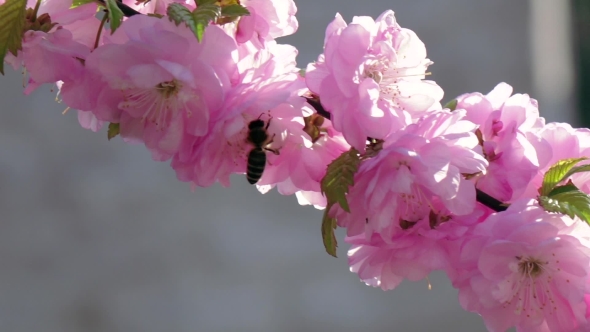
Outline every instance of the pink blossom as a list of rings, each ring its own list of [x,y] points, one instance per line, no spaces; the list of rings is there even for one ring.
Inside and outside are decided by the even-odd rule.
[[[304,85],[297,74],[293,73],[280,76],[250,84],[237,85],[228,94],[223,109],[213,115],[207,135],[201,137],[187,136],[183,142],[181,148],[171,161],[180,181],[191,182],[198,186],[207,187],[219,181],[223,186],[230,187],[230,174],[246,174],[248,154],[255,147],[247,140],[248,134],[248,126],[251,121],[258,119],[263,120],[266,124],[270,121],[267,131],[273,142],[268,142],[266,147],[276,150],[281,154],[289,152],[281,150],[285,141],[289,135],[287,127],[294,117],[301,116],[301,109],[305,100],[297,95]],[[277,155],[267,152],[267,165],[272,165]],[[269,173],[267,168],[263,173],[263,179]]]
[[[398,25],[392,11],[385,11],[376,21],[369,17],[354,17],[351,24],[347,25],[339,14],[327,28],[323,53],[316,62],[307,67],[306,82],[310,90],[320,96],[323,107],[332,114],[332,119],[335,129],[343,133],[347,141],[360,152],[364,150],[367,137],[382,139],[393,131],[404,127],[414,118],[418,118],[428,111],[441,108],[439,102],[443,95],[442,89],[433,82],[423,80],[427,68],[432,62],[426,58],[426,49],[415,33]]]
[[[533,198],[538,196],[538,190],[542,185],[543,179],[546,172],[556,163],[561,160],[573,158],[590,157],[590,130],[586,129],[576,129],[565,123],[549,123],[541,129],[535,132],[534,137],[532,134],[530,140],[534,147],[539,160],[539,167],[525,186],[526,190],[521,193],[521,197]],[[585,192],[590,192],[590,174],[585,172],[574,174],[570,179],[580,189]],[[583,161],[579,165],[588,164],[588,161]]]
[[[348,236],[345,240],[352,245],[348,253],[351,271],[357,273],[365,283],[387,290],[395,288],[403,279],[420,280],[433,271],[450,269],[449,254],[453,242],[459,239],[487,213],[487,208],[476,204],[474,184],[461,175],[485,170],[487,163],[477,152],[477,139],[474,133],[475,127],[473,123],[463,120],[466,111],[439,111],[426,116],[413,124],[389,137],[383,144],[383,149],[374,157],[362,162],[354,180],[354,185],[347,196],[350,208],[350,214],[338,207],[329,213],[335,213],[339,226],[346,227]]]
[[[298,22],[295,16],[297,9],[294,0],[243,0],[239,3],[250,11],[250,15],[240,17],[236,27],[235,36],[237,42],[241,44],[249,41],[259,48],[264,48],[265,42],[271,41],[276,38],[294,34],[298,27]]]
[[[443,207],[453,215],[466,215],[472,213],[475,207],[475,188],[472,182],[464,178],[463,174],[484,172],[487,163],[477,151],[477,139],[474,133],[475,127],[471,122],[462,120],[465,111],[439,111],[423,118],[417,123],[397,132],[386,140],[381,151],[374,157],[362,162],[354,180],[354,185],[347,196],[350,206],[350,214],[338,209],[334,211],[337,217],[339,226],[347,228],[347,234],[351,236],[366,232],[369,236],[373,232],[379,232],[386,240],[391,239],[393,234],[401,229],[400,223],[408,222],[413,223],[428,217],[432,210],[432,200],[440,200]]]
[[[47,83],[53,83],[57,81],[64,80],[75,79],[83,74],[84,66],[80,60],[85,59],[90,52],[90,49],[84,45],[73,40],[73,35],[68,29],[59,29],[52,33],[47,33],[39,31],[30,31],[25,34],[23,46],[22,60],[32,81],[38,84]]]
[[[59,96],[65,105],[71,108],[78,110],[78,118],[79,122],[82,127],[96,132],[101,129],[105,123],[119,123],[120,121],[122,112],[118,106],[123,96],[121,91],[112,89],[106,83],[101,80],[101,76],[97,73],[92,72],[88,70],[84,70],[81,76],[75,79],[62,82],[58,82],[59,92]]]
[[[150,150],[155,160],[167,160],[178,151],[185,135],[202,136],[208,133],[210,114],[221,108],[227,91],[230,87],[230,78],[236,71],[237,52],[235,42],[218,27],[212,25],[206,29],[203,42],[199,44],[191,31],[183,25],[177,26],[169,21],[138,15],[127,19],[115,33],[107,38],[107,43],[94,51],[86,60],[86,67],[92,75],[99,76],[106,85],[104,93],[111,97],[105,101],[99,99],[96,107],[100,107],[99,103],[109,103],[109,109],[114,104],[121,113],[119,121],[121,136],[127,139],[143,141]],[[98,119],[103,120],[98,112],[94,112]],[[96,82],[97,87],[101,87],[102,82]]]
[[[427,217],[414,221],[400,221],[398,230],[390,238],[384,239],[383,234],[373,233],[369,238],[364,234],[348,237],[344,240],[352,245],[348,253],[348,259],[351,271],[358,274],[360,279],[368,285],[386,290],[394,289],[405,279],[416,281],[423,279],[434,270],[450,270],[450,254],[455,242],[463,236],[471,226],[479,221],[486,214],[486,209],[479,205],[471,214],[463,216],[454,216],[445,208],[440,200],[434,200],[432,205],[438,212],[431,211]]]
[[[507,211],[495,213],[477,226],[461,247],[459,260],[457,264],[461,271],[453,282],[459,290],[459,300],[464,309],[480,313],[490,331],[504,331],[514,325],[520,331],[572,331],[586,323],[585,314],[587,309],[583,298],[589,293],[587,285],[590,268],[590,251],[587,240],[590,229],[585,225],[579,226],[580,221],[572,221],[569,217],[558,214],[547,213],[533,200],[524,199],[513,203]]]
[[[294,144],[289,142],[296,142],[295,137],[304,135],[303,126],[297,123],[303,116],[302,108],[305,101],[302,97],[305,85],[295,65],[296,49],[288,45],[280,45],[271,40],[265,49],[251,49],[241,54],[237,67],[237,73],[231,77],[231,88],[228,92],[222,109],[211,115],[208,134],[202,137],[187,136],[178,152],[173,159],[172,165],[181,181],[190,182],[198,186],[209,186],[218,181],[224,186],[230,186],[230,174],[246,174],[248,156],[254,147],[247,139],[249,122],[259,119],[269,125],[267,131],[270,138],[265,147],[272,149],[279,154],[268,152],[266,165],[259,183],[266,183],[259,187],[262,193],[270,189],[267,177],[285,179],[284,171],[277,172],[275,167],[277,158],[286,159],[292,151],[296,151]]]
[[[272,163],[267,166],[264,175],[258,183],[259,190],[264,193],[272,188],[276,187],[279,193],[283,195],[297,194],[299,203],[303,205],[313,205],[317,208],[323,209],[327,205],[325,198],[321,194],[320,183],[326,173],[327,166],[335,159],[350,149],[341,134],[333,129],[330,120],[323,120],[322,124],[317,129],[323,131],[316,137],[312,137],[304,131],[304,119],[300,115],[295,117],[290,121],[285,123],[286,135],[280,150],[280,154],[272,159]]]
[[[91,51],[95,41],[100,22],[95,16],[98,5],[91,3],[70,10],[71,0],[50,0],[41,2],[37,15],[38,19],[42,15],[50,15],[42,19],[47,23],[57,24],[47,32],[34,30],[26,31],[23,37],[23,48],[16,57],[9,55],[5,60],[16,69],[23,64],[29,76],[25,93],[29,94],[42,84],[47,83],[54,83],[61,80],[74,79],[83,73],[83,61]],[[29,2],[29,6],[34,7],[36,2]]]
[[[234,76],[232,81],[233,85],[243,84],[247,84],[264,81],[280,75],[296,73],[300,70],[296,67],[296,58],[298,51],[295,47],[285,44],[279,44],[275,41],[268,41],[266,45],[265,49],[260,49],[252,48],[250,44],[243,44],[238,46],[239,60],[237,64],[238,68],[239,76]]]
[[[512,92],[512,87],[505,83],[500,83],[486,96],[476,92],[459,96],[457,108],[467,110],[467,119],[479,125],[479,131],[484,154],[490,165],[485,176],[479,177],[477,187],[492,196],[502,201],[508,201],[513,197],[518,197],[539,168],[539,160],[534,147],[530,140],[534,140],[534,132],[544,127],[544,119],[539,117],[537,101],[524,94],[517,94],[510,96]],[[510,176],[505,175],[510,172]]]

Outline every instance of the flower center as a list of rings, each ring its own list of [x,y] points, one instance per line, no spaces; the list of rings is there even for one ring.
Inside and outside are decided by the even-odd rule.
[[[393,65],[392,65],[390,60],[386,59],[374,59],[367,62],[363,73],[363,77],[373,79],[378,85],[379,83],[381,98],[394,102],[396,98],[401,94],[397,84],[401,76],[398,69]]]
[[[518,265],[519,271],[522,275],[527,276],[533,278],[540,276],[543,272],[543,267],[545,264],[539,260],[535,258],[528,258],[524,260],[522,258]]]
[[[514,305],[514,310],[516,315],[525,314],[527,318],[542,315],[544,311],[555,312],[557,309],[553,295],[553,288],[551,284],[553,280],[554,269],[549,264],[549,262],[533,257],[515,256],[518,261],[517,266],[517,271],[505,280],[505,284],[500,288],[503,290],[505,308]]]
[[[158,130],[168,127],[170,123],[178,114],[183,109],[187,109],[185,103],[185,98],[181,98],[179,95],[182,89],[182,83],[175,80],[158,83],[155,87],[147,89],[143,88],[131,88],[123,89],[125,100],[119,107],[123,109],[131,109],[139,112],[141,115],[142,122],[148,121],[156,126]],[[190,118],[190,112],[186,114]]]

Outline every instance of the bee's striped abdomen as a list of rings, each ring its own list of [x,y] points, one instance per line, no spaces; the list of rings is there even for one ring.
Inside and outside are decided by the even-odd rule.
[[[265,167],[266,163],[266,152],[261,148],[258,147],[251,150],[248,156],[247,175],[247,179],[250,184],[254,184],[259,181],[261,177]]]

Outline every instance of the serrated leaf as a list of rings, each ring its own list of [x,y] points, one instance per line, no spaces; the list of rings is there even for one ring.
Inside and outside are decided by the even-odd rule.
[[[445,104],[443,108],[450,109],[452,111],[454,111],[456,108],[458,104],[458,100],[456,99],[454,99]]]
[[[86,4],[95,2],[95,0],[73,0],[72,5],[71,4],[70,9],[72,9]]]
[[[250,15],[250,12],[246,8],[239,4],[231,4],[233,5],[223,6],[221,8],[221,16],[228,17],[238,17],[243,16]]]
[[[195,22],[195,28],[194,32],[196,36],[198,41],[201,42],[206,28],[210,23],[216,21],[221,15],[221,7],[216,4],[204,4],[199,6],[192,12],[192,16]]]
[[[116,30],[121,24],[124,16],[124,15],[120,8],[118,7],[117,2],[116,0],[105,0],[107,11],[108,9],[108,15],[111,33],[112,35]]]
[[[197,37],[196,23],[191,11],[182,5],[178,3],[171,3],[167,8],[167,14],[170,20],[174,22],[177,26],[181,23],[185,23],[185,24]]]
[[[555,186],[565,179],[569,171],[578,163],[583,160],[588,159],[584,157],[585,158],[574,158],[561,160],[549,168],[549,170],[545,173],[540,193],[541,196],[547,196]]]
[[[4,76],[4,58],[9,51],[16,56],[19,50],[22,50],[22,41],[25,24],[26,0],[5,0],[7,1],[0,6],[0,73]]]
[[[590,164],[585,164],[587,165],[583,165],[574,167],[571,169],[564,175],[563,180],[564,180],[568,178],[577,173],[586,172],[590,171]]]
[[[569,191],[558,193],[550,197],[544,196],[539,196],[539,203],[547,212],[556,212],[565,214],[573,218],[576,216],[588,223],[590,223],[590,196],[579,190],[572,190],[574,191]]]
[[[324,214],[321,227],[321,232],[324,246],[327,253],[333,257],[337,257],[336,248],[337,250],[337,240],[335,236],[334,229],[335,231],[337,225],[336,223],[336,219],[329,217],[328,213],[332,205],[328,204],[328,205],[324,211]]]
[[[357,171],[360,164],[360,158],[358,152],[353,148],[335,159],[329,164],[325,175],[321,182],[321,191],[327,198],[328,206],[337,203],[347,212],[351,212],[346,197],[350,186],[354,185],[354,176]]]
[[[197,0],[195,1],[198,7],[199,6],[206,5],[210,4],[214,4],[217,3],[218,0]]]
[[[556,186],[547,196],[550,198],[554,196],[559,194],[568,192],[575,191],[579,190],[576,186],[570,183],[568,183],[568,184],[560,186]]]
[[[171,3],[167,8],[167,15],[171,21],[173,21],[177,26],[181,23],[187,23],[187,26],[194,25],[191,11],[189,9],[178,3]]]
[[[109,140],[110,140],[120,134],[120,127],[119,123],[109,123],[107,134],[108,141]]]

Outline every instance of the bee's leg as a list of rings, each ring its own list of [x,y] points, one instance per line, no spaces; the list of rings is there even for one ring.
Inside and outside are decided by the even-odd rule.
[[[268,141],[264,144],[265,146],[270,144],[273,143],[274,139],[274,138],[276,134],[273,134]]]
[[[275,149],[267,147],[269,145],[274,141],[275,134],[273,134],[270,139],[266,142],[265,147],[263,149],[267,151],[269,151],[276,155],[280,154],[279,153],[279,149]]]
[[[268,130],[270,124],[272,119],[272,116],[269,116],[269,118],[267,122],[265,127],[265,131]]]
[[[264,150],[269,151],[276,155],[279,155],[280,153],[279,149],[268,148],[264,148]]]

